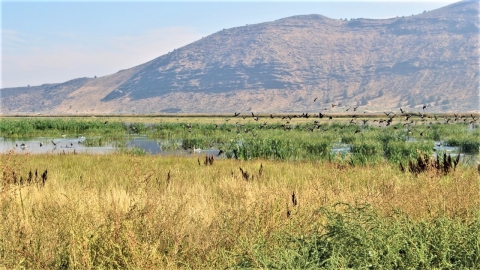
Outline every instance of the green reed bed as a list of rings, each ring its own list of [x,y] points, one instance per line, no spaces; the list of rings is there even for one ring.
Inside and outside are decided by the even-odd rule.
[[[390,129],[377,129],[371,128],[360,129],[350,125],[333,127],[331,126],[323,126],[326,130],[311,132],[307,132],[299,130],[283,131],[284,130],[270,131],[266,131],[255,136],[241,135],[237,136],[236,140],[228,145],[227,150],[230,155],[242,159],[267,158],[285,160],[331,160],[336,157],[331,150],[335,143],[343,143],[349,145],[351,154],[347,156],[350,161],[359,162],[362,164],[379,162],[385,159],[396,163],[414,158],[421,153],[429,154],[433,153],[433,141],[406,142],[406,132],[400,130]]]
[[[462,123],[457,124],[453,124],[447,125],[444,124],[432,125],[426,128],[422,129],[423,133],[423,138],[438,141],[442,141],[451,146],[457,146],[461,148],[463,152],[474,153],[478,153],[480,145],[480,130],[477,124],[473,125]]]
[[[460,147],[460,148],[463,152],[470,153],[479,153],[480,151],[480,132],[476,132],[472,134],[469,133],[465,134],[461,134],[457,136],[448,137],[444,140],[448,146],[453,146]]]
[[[33,118],[11,119],[0,119],[0,136],[8,138],[13,138],[33,136],[59,136],[59,134],[82,135],[108,135],[123,134],[128,130],[124,123],[118,122],[91,121],[83,121],[75,119],[51,119]]]
[[[392,141],[387,144],[383,146],[383,152],[386,159],[394,163],[398,163],[407,160],[411,160],[415,159],[419,155],[425,154],[429,155],[432,154],[433,142],[412,142],[396,141]]]
[[[362,164],[378,162],[384,160],[396,163],[414,158],[418,154],[433,154],[433,141],[439,140],[451,146],[458,146],[464,152],[477,154],[480,146],[480,129],[464,123],[447,124],[439,123],[434,124],[423,123],[413,126],[400,123],[380,126],[370,118],[365,124],[359,119],[356,123],[345,121],[320,121],[315,118],[301,122],[297,119],[281,122],[267,123],[270,119],[255,121],[238,118],[222,123],[213,123],[161,122],[150,124],[113,122],[104,120],[50,119],[26,118],[28,119],[3,119],[0,128],[0,135],[7,138],[39,135],[50,136],[61,134],[76,135],[87,135],[88,145],[97,146],[116,140],[125,140],[126,136],[144,135],[150,138],[159,140],[163,150],[220,148],[225,152],[227,157],[235,157],[241,159],[253,159],[260,158],[286,160],[331,160],[340,158],[330,151],[338,143],[347,144],[351,151],[347,158],[348,161]]]

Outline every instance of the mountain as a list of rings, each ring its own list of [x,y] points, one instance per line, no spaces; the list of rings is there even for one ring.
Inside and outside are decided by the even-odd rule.
[[[99,78],[80,78],[63,83],[19,88],[5,88],[0,90],[2,113],[7,114],[27,112],[58,113],[156,113],[169,112],[192,113],[229,113],[234,111],[275,112],[303,111],[318,112],[331,103],[340,103],[336,110],[341,111],[350,106],[360,106],[365,111],[378,111],[402,108],[416,110],[426,104],[431,112],[456,111],[474,111],[479,109],[479,3],[475,1],[462,1],[439,9],[412,16],[387,19],[355,19],[347,20],[331,19],[321,15],[304,15],[285,18],[276,21],[225,29],[138,66]]]

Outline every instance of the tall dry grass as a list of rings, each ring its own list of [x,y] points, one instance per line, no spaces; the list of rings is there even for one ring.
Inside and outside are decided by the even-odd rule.
[[[371,205],[381,224],[395,224],[406,218],[413,224],[438,227],[435,222],[443,218],[467,228],[479,220],[480,198],[480,181],[476,168],[460,167],[445,176],[432,171],[420,174],[401,173],[397,167],[387,164],[352,167],[347,164],[323,162],[286,162],[263,160],[244,161],[232,160],[215,160],[212,165],[203,165],[204,156],[189,158],[180,157],[138,156],[126,154],[100,155],[19,155],[9,154],[0,156],[2,172],[0,199],[0,266],[7,268],[212,268],[239,267],[309,267],[296,259],[283,263],[281,258],[302,256],[283,253],[289,250],[301,252],[304,241],[309,248],[314,241],[310,236],[320,235],[332,225],[333,212],[323,211],[340,202],[361,210],[360,206]],[[48,178],[44,186],[33,184],[13,184],[12,174],[25,177],[36,169],[41,172],[48,168]],[[337,267],[360,266],[335,257]],[[471,246],[480,246],[480,236],[473,235]],[[243,176],[240,168],[249,175],[248,180]],[[293,192],[297,203],[294,207],[292,200]]]

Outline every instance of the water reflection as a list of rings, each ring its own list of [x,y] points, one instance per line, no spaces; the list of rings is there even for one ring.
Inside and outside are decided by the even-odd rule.
[[[334,143],[331,150],[332,153],[335,154],[345,155],[346,154],[351,153],[351,145],[343,143]]]
[[[130,149],[137,148],[145,151],[145,153],[153,155],[198,156],[211,155],[221,158],[225,158],[225,154],[219,155],[222,145],[214,145],[209,149],[196,149],[182,149],[182,140],[152,140],[143,135],[137,135],[134,137],[128,136],[124,138],[112,139],[107,139],[100,137],[80,137],[74,138],[62,137],[58,138],[44,137],[29,138],[9,140],[0,137],[0,153],[7,153],[11,151],[15,153],[44,154],[51,153],[55,154],[66,153],[78,153],[107,154],[117,152],[123,149]],[[475,164],[479,158],[477,154],[463,153],[459,147],[448,146],[443,142],[437,140],[434,144],[434,156],[438,155],[449,154],[453,157],[460,155],[463,163],[470,164]],[[351,145],[339,142],[333,144],[331,150],[332,154],[344,156],[351,153]],[[407,142],[415,142],[419,140],[412,138],[408,138]],[[241,146],[242,140],[237,143]]]
[[[197,149],[197,152],[192,149],[183,149],[181,140],[172,141],[160,140],[158,141],[149,139],[145,136],[137,136],[135,137],[128,137],[121,140],[106,140],[99,137],[84,138],[86,137],[74,138],[62,137],[58,138],[46,137],[27,138],[8,140],[0,137],[0,153],[6,153],[11,152],[21,154],[43,154],[78,153],[107,154],[117,152],[123,149],[129,149],[138,148],[149,154],[156,155],[175,155],[179,156],[202,155],[211,155],[218,156],[220,150],[215,148],[205,149]]]
[[[54,138],[40,137],[25,139],[6,140],[0,136],[0,153],[7,153],[11,151],[15,153],[43,154],[52,153],[85,153],[106,154],[115,152],[117,148],[114,143],[106,144],[102,146],[85,146],[85,138],[66,138],[68,137]]]
[[[142,149],[148,153],[151,154],[160,154],[162,151],[159,144],[156,141],[150,140],[145,137],[136,137],[131,140],[127,141],[126,144],[127,149],[130,149],[135,147],[138,148]]]

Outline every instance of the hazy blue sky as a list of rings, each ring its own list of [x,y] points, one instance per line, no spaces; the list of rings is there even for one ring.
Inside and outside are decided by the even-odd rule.
[[[11,87],[64,82],[71,79],[83,77],[104,76],[141,64],[222,29],[275,20],[289,16],[305,14],[320,14],[332,18],[388,18],[398,16],[407,16],[442,7],[458,1],[436,0],[416,2],[406,1],[330,1],[314,0],[303,2],[271,1],[224,1],[215,2],[195,1],[185,2],[147,1],[85,1],[67,2],[31,1],[27,2],[11,1],[1,1],[1,87]]]

